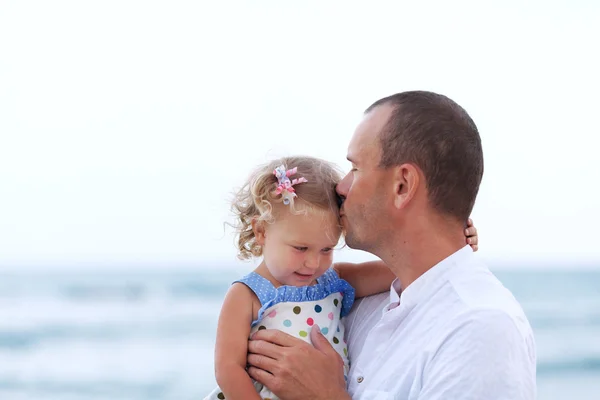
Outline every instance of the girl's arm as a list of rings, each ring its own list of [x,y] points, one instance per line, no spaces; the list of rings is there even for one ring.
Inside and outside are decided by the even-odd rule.
[[[353,263],[340,262],[333,265],[333,269],[337,272],[341,279],[346,280],[355,290],[355,297],[359,298],[387,291],[389,291],[391,283],[396,277],[383,261],[369,261],[371,262]]]
[[[392,282],[396,277],[382,261],[371,261],[362,263],[347,263],[343,262],[334,264],[333,268],[341,278],[347,281],[356,290],[355,297],[359,298],[387,291],[389,290]],[[466,243],[470,245],[474,251],[478,251],[478,234],[471,218],[469,218],[465,230]]]
[[[246,369],[248,348],[248,342],[253,316],[253,305],[255,296],[248,287],[240,283],[234,283],[226,295],[219,318],[215,351],[215,365],[216,379],[220,389],[228,400],[261,400]]]

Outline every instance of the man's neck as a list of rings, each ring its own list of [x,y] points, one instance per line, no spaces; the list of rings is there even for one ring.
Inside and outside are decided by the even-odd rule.
[[[401,230],[404,234],[391,237],[385,248],[380,250],[378,255],[398,278],[400,282],[402,290],[406,289],[409,285],[430,269],[465,246],[466,244],[464,233],[460,226],[453,225],[427,224],[419,226],[419,229]]]

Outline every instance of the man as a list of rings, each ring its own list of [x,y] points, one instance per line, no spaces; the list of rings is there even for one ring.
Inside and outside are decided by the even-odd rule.
[[[464,243],[464,222],[472,211],[483,173],[483,157],[478,129],[470,117],[458,104],[439,94],[417,91],[401,93],[379,100],[366,110],[364,118],[357,128],[348,148],[352,169],[336,189],[345,200],[341,208],[341,220],[346,232],[345,242],[352,248],[368,251],[382,259],[397,277],[389,293],[359,300],[346,320],[351,366],[346,390],[339,357],[316,328],[311,331],[313,346],[279,332],[262,330],[249,343],[249,373],[253,378],[266,385],[283,400],[306,399],[376,399],[443,400],[490,399],[533,400],[536,396],[536,360],[534,338],[529,324],[519,304]]]

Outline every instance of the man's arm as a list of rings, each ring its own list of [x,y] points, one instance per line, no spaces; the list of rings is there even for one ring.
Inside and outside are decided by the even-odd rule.
[[[251,377],[267,387],[282,400],[351,400],[345,389],[346,385],[343,374],[343,362],[341,358],[322,334],[318,326],[314,325],[311,330],[310,337],[314,347],[304,341],[277,330],[260,330],[253,335],[248,346],[249,351],[248,362],[251,366],[248,371]]]
[[[459,318],[454,329],[445,339],[426,363],[423,373],[422,389],[418,400],[477,400],[481,399],[494,400],[534,400],[536,396],[536,371],[535,348],[531,331],[524,327],[522,332],[513,320],[505,313],[493,310],[481,310]]]

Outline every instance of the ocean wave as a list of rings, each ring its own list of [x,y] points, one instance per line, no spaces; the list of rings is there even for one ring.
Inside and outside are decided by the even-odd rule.
[[[159,344],[161,340],[193,336],[200,337],[206,334],[206,330],[213,327],[213,321],[195,319],[197,320],[171,321],[161,323],[109,324],[100,324],[93,326],[76,326],[64,325],[46,326],[37,328],[21,330],[8,330],[0,331],[0,349],[7,349],[13,351],[18,351],[49,343],[82,341],[91,343],[101,341],[111,342],[136,339],[141,337],[152,338]]]
[[[153,284],[127,284],[117,285],[113,284],[105,285],[75,285],[65,286],[60,289],[60,293],[62,297],[78,301],[83,300],[91,301],[106,300],[140,301],[150,297],[167,296],[178,298],[194,298],[215,297],[224,295],[227,286],[223,285],[215,284],[211,282],[178,282],[161,285]]]
[[[148,288],[143,285],[137,284],[128,284],[124,285],[73,285],[65,286],[60,289],[61,296],[71,299],[76,300],[109,299],[131,301],[143,299],[148,293]]]
[[[50,392],[52,396],[63,395],[74,395],[92,397],[102,396],[102,398],[118,398],[137,399],[158,399],[165,398],[173,389],[173,382],[154,382],[142,383],[118,381],[100,381],[86,382],[86,381],[74,382],[38,381],[31,382],[27,381],[0,379],[0,390],[5,391],[17,391],[31,395],[40,395],[44,399]]]
[[[600,356],[585,357],[569,359],[557,360],[538,362],[537,369],[537,375],[546,375],[564,373],[587,372],[600,372]]]
[[[558,315],[550,316],[536,315],[532,313],[528,314],[528,320],[535,331],[544,330],[550,330],[567,327],[572,328],[577,327],[592,328],[596,328],[600,327],[600,313],[595,312],[590,315]]]
[[[186,282],[184,283],[178,283],[169,285],[169,293],[176,297],[208,297],[206,296],[214,297],[223,296],[229,285],[229,284],[216,284],[212,282]]]
[[[0,275],[0,299],[5,300],[24,298],[57,298],[71,300],[78,302],[83,301],[95,302],[105,300],[112,301],[117,300],[131,302],[142,301],[149,298],[164,297],[184,298],[189,297],[214,297],[223,296],[235,277],[230,274],[219,274],[201,275],[189,273],[172,272],[174,273],[104,274],[84,274],[38,276],[33,278],[19,275]]]

